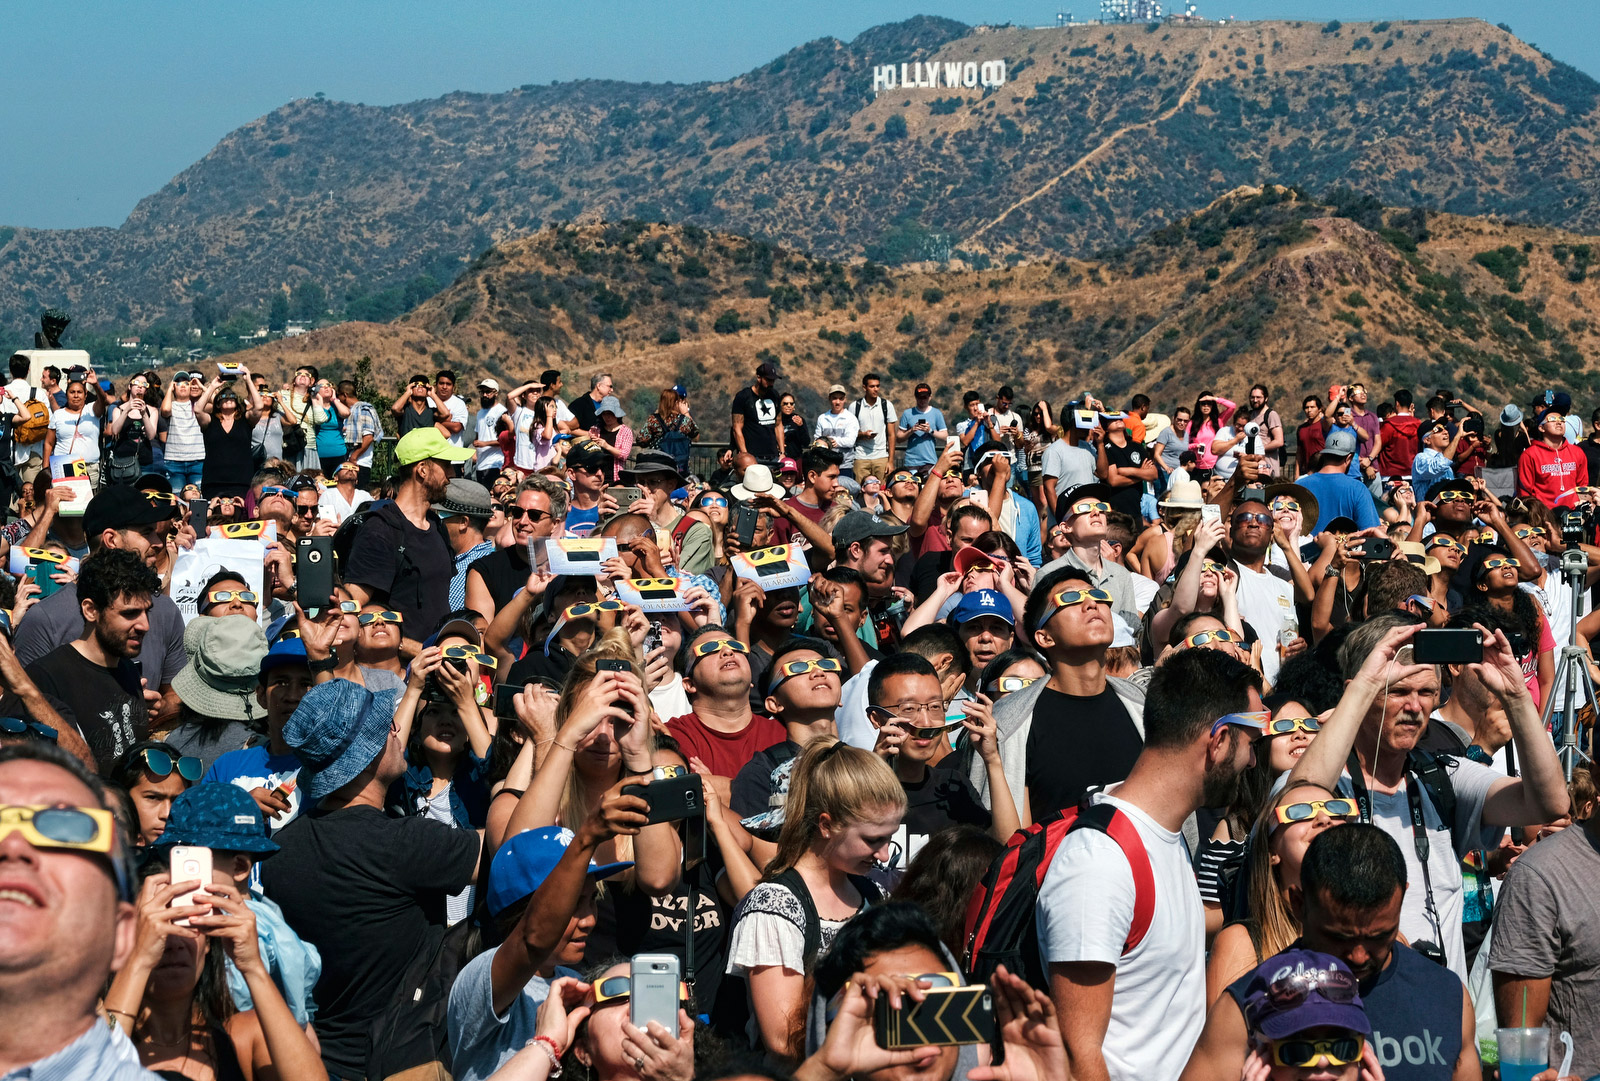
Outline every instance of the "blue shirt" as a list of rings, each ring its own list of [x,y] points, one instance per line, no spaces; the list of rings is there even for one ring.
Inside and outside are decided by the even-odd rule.
[[[1367,529],[1381,524],[1370,492],[1358,481],[1344,474],[1318,472],[1301,476],[1297,482],[1317,498],[1319,514],[1316,525],[1311,531],[1312,535],[1324,531],[1328,522],[1339,516],[1345,516],[1354,521],[1359,529]]]
[[[1414,457],[1411,485],[1419,500],[1425,498],[1433,484],[1443,481],[1456,479],[1450,460],[1444,454],[1432,448],[1424,448]]]
[[[938,457],[938,448],[933,433],[947,429],[945,418],[939,409],[931,407],[921,411],[911,408],[904,410],[899,419],[899,427],[906,436],[904,466],[915,467],[934,464]],[[928,433],[913,431],[915,424],[927,421],[930,429]]]
[[[491,541],[484,541],[466,551],[455,556],[454,561],[455,570],[448,587],[449,604],[452,610],[458,610],[465,607],[465,590],[467,573],[471,563],[480,558],[492,554],[497,549]]]
[[[6,1073],[0,1081],[160,1081],[157,1075],[139,1066],[137,1050],[122,1032],[113,1033],[99,1017],[93,1017],[84,1033],[61,1050],[44,1058]]]
[[[596,506],[587,510],[569,507],[565,520],[564,533],[565,537],[586,537],[592,534],[598,523],[599,518],[598,503]]]

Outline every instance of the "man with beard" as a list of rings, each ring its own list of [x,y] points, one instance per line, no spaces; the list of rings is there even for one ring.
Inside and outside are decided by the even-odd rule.
[[[532,541],[560,535],[568,504],[566,488],[544,476],[536,474],[525,478],[518,487],[515,502],[504,509],[515,540],[469,565],[466,580],[465,606],[492,616],[506,606],[525,584],[530,571],[528,544]]]
[[[1416,949],[1433,952],[1464,980],[1467,973],[1462,925],[1464,897],[1460,860],[1482,845],[1481,828],[1515,826],[1554,821],[1567,813],[1569,802],[1561,765],[1522,675],[1521,667],[1502,630],[1484,634],[1482,662],[1467,666],[1472,676],[1505,708],[1522,776],[1513,778],[1467,758],[1453,760],[1447,772],[1418,747],[1439,696],[1440,677],[1436,666],[1409,664],[1409,643],[1421,625],[1402,615],[1380,615],[1355,628],[1338,651],[1338,659],[1347,682],[1344,696],[1292,772],[1290,781],[1305,780],[1357,801],[1361,818],[1383,829],[1399,842],[1413,887],[1407,891],[1399,927]]]
[[[413,656],[421,649],[420,640],[432,632],[449,609],[448,586],[454,569],[453,556],[442,522],[431,507],[446,494],[454,465],[473,455],[470,449],[453,446],[434,426],[417,428],[400,439],[395,448],[398,487],[393,501],[380,504],[357,533],[344,573],[345,584],[358,604],[364,606],[378,598],[403,616],[406,638],[402,643],[402,656]]]
[[[1124,782],[1090,796],[1091,805],[1108,804],[1136,830],[1153,877],[1154,909],[1148,928],[1134,949],[1126,949],[1136,905],[1135,868],[1128,853],[1106,833],[1093,829],[1073,830],[1061,842],[1040,885],[1037,915],[1041,958],[1048,968],[1051,995],[1060,1018],[1072,1077],[1133,1081],[1172,1076],[1191,1051],[1205,1024],[1204,915],[1182,830],[1186,819],[1202,806],[1229,806],[1236,798],[1242,773],[1254,763],[1253,740],[1261,735],[1267,716],[1260,699],[1260,676],[1233,658],[1214,650],[1187,650],[1169,659],[1151,678],[1144,712],[1145,746]]]
[[[486,378],[478,383],[477,387],[480,398],[479,406],[474,415],[474,429],[475,469],[478,476],[487,477],[498,472],[505,467],[505,457],[497,436],[499,419],[506,414],[506,407],[499,402],[500,387],[497,381],[491,378]]]
[[[25,672],[65,723],[59,731],[59,741],[64,748],[79,754],[85,744],[103,775],[127,748],[147,735],[150,714],[160,702],[160,694],[146,688],[136,661],[149,628],[153,600],[161,591],[161,580],[140,556],[126,549],[103,550],[83,562],[76,586],[81,619],[79,636],[28,665]]]

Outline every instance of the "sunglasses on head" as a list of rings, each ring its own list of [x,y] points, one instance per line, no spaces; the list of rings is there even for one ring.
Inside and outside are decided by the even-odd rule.
[[[1242,511],[1232,515],[1232,521],[1235,525],[1246,524],[1255,524],[1266,525],[1272,523],[1271,513],[1267,512],[1246,512]]]
[[[1328,1065],[1343,1066],[1358,1062],[1361,1058],[1364,1046],[1364,1038],[1355,1034],[1327,1039],[1292,1039],[1274,1042],[1271,1046],[1272,1061],[1279,1066],[1306,1068],[1316,1065],[1318,1059],[1325,1059]]]
[[[1352,820],[1358,817],[1359,810],[1354,800],[1345,798],[1328,798],[1330,799],[1291,803],[1276,808],[1274,813],[1280,825],[1312,820],[1320,812],[1333,819]]]
[[[624,975],[618,975],[600,981],[593,985],[594,1008],[630,1000],[631,996],[631,977]],[[679,987],[679,1003],[687,1003],[690,999],[687,983],[680,982]]]
[[[103,809],[71,806],[8,805],[0,807],[0,840],[14,832],[21,832],[27,842],[37,848],[55,848],[110,854],[115,839],[111,812]]]
[[[698,642],[692,647],[691,652],[696,659],[717,653],[725,649],[736,653],[749,654],[749,647],[741,641],[731,638],[713,638]]]
[[[1179,647],[1184,649],[1204,646],[1214,642],[1240,644],[1242,640],[1240,636],[1228,629],[1224,628],[1198,632],[1183,639]]]
[[[207,594],[208,606],[218,604],[228,603],[236,600],[244,604],[258,604],[260,599],[259,594],[250,590],[216,590]]]
[[[514,521],[521,520],[525,515],[532,524],[536,524],[544,519],[552,516],[550,512],[537,509],[525,508],[511,503],[504,508],[505,516]]]
[[[986,693],[992,693],[1007,694],[1022,690],[1029,686],[1040,677],[1029,677],[1003,676],[991,682],[985,689]]]
[[[1076,515],[1096,512],[1107,513],[1111,510],[1110,505],[1104,501],[1092,500],[1086,500],[1073,504],[1070,510],[1072,515]]]
[[[363,627],[368,626],[374,623],[382,622],[399,624],[403,623],[403,616],[397,612],[386,610],[361,613],[358,617],[358,624]]]
[[[497,661],[493,656],[486,654],[471,646],[451,646],[444,648],[441,652],[441,656],[447,659],[457,659],[476,660],[481,666],[493,669],[497,668]]]
[[[0,733],[16,736],[30,733],[39,738],[54,742],[58,740],[58,734],[56,730],[48,726],[35,721],[24,720],[16,717],[0,717]]]
[[[620,611],[625,607],[620,601],[612,600],[606,600],[595,602],[580,602],[572,605],[564,610],[563,617],[568,620],[584,618],[591,618],[602,612],[615,612]]]
[[[778,686],[788,679],[815,671],[837,673],[842,671],[842,665],[837,659],[826,657],[810,659],[787,661],[778,666],[779,677],[769,684],[768,693],[775,692]]]
[[[175,768],[182,779],[193,783],[200,779],[204,771],[200,759],[192,756],[181,756],[175,760],[169,753],[159,748],[145,748],[139,752],[146,769],[154,775],[164,778],[171,775]]]
[[[1353,1003],[1357,992],[1357,983],[1350,973],[1333,969],[1313,970],[1302,969],[1278,978],[1271,983],[1265,995],[1278,1007],[1293,1007],[1303,1003],[1314,992],[1330,1002],[1342,1004]]]
[[[1077,605],[1092,602],[1107,605],[1114,604],[1114,599],[1108,592],[1095,588],[1086,589],[1078,588],[1067,588],[1059,591],[1050,597],[1051,604],[1035,628],[1040,630],[1059,610]]]
[[[1218,718],[1212,725],[1211,734],[1214,735],[1224,727],[1233,726],[1250,729],[1258,735],[1262,733],[1270,719],[1270,713],[1264,711],[1255,711],[1231,713]]]
[[[1302,731],[1313,734],[1320,731],[1320,719],[1313,717],[1283,717],[1269,721],[1264,734],[1268,736],[1274,736],[1286,734],[1296,731]]]

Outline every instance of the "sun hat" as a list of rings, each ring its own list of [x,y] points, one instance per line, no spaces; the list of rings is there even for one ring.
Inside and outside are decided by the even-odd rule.
[[[625,482],[636,484],[641,477],[652,475],[671,475],[674,479],[674,488],[684,485],[684,479],[672,454],[662,450],[650,448],[636,450],[632,460],[624,466],[621,476]]]
[[[1302,516],[1302,528],[1307,531],[1317,522],[1320,509],[1316,497],[1305,487],[1293,482],[1279,482],[1267,485],[1264,494],[1269,507],[1272,501],[1281,497],[1287,497],[1299,503]]]
[[[619,399],[613,395],[606,395],[595,408],[596,417],[602,414],[610,414],[621,420],[625,419],[625,415]]]
[[[490,869],[486,903],[490,916],[497,916],[513,905],[535,893],[554,870],[574,838],[573,831],[564,827],[548,826],[518,833],[502,844],[495,854]],[[618,861],[600,865],[591,860],[586,874],[592,881],[608,878],[633,866],[633,861]]]
[[[1424,573],[1430,576],[1439,572],[1441,565],[1436,557],[1427,553],[1422,542],[1399,541],[1395,545],[1396,551],[1402,555],[1406,561],[1422,569]]]
[[[1523,416],[1522,410],[1516,404],[1507,404],[1502,410],[1500,416],[1500,423],[1502,427],[1515,428],[1522,424]]]
[[[1161,508],[1187,509],[1200,510],[1205,504],[1203,489],[1198,481],[1191,479],[1182,479],[1173,483],[1168,492],[1167,497],[1158,504]]]
[[[831,537],[836,552],[841,552],[853,543],[866,541],[876,537],[891,537],[906,532],[908,528],[907,524],[887,521],[876,514],[865,510],[850,510],[833,526]]]
[[[1281,1040],[1316,1027],[1332,1027],[1370,1036],[1371,1026],[1360,998],[1357,982],[1349,968],[1335,957],[1308,950],[1288,950],[1264,960],[1249,977],[1245,992],[1245,1011],[1250,1030],[1270,1040]]]
[[[152,847],[161,848],[173,845],[192,845],[220,851],[250,853],[263,858],[279,851],[280,846],[270,838],[264,815],[256,801],[244,789],[228,783],[201,783],[188,788],[173,801],[164,830]]]
[[[950,615],[951,620],[958,625],[979,617],[990,616],[998,618],[1014,626],[1015,621],[1012,605],[1006,597],[997,591],[986,589],[979,589],[964,594]]]
[[[752,464],[745,469],[742,480],[731,487],[731,495],[742,501],[749,501],[758,495],[781,495],[782,491],[774,482],[772,471],[768,466],[760,464]]]
[[[262,659],[268,652],[266,637],[257,622],[248,616],[237,614],[196,620],[191,625],[198,624],[190,661],[172,680],[172,686],[182,703],[200,716],[250,722],[264,713],[255,697]]]
[[[314,803],[345,785],[360,774],[386,749],[400,691],[375,692],[348,680],[336,679],[317,685],[308,691],[284,726],[282,737],[303,763],[298,778],[304,799]]]
[[[459,516],[486,521],[492,517],[494,504],[487,488],[478,482],[461,478],[451,478],[444,495],[438,502],[431,505],[431,509],[443,518]]]
[[[451,462],[462,462],[474,457],[474,449],[455,446],[433,426],[416,428],[400,438],[396,444],[394,452],[397,463],[404,466],[430,459]]]

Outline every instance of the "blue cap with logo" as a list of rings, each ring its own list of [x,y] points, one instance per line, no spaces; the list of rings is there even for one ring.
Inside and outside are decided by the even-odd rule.
[[[1314,1028],[1333,1027],[1370,1036],[1371,1027],[1358,992],[1357,981],[1348,967],[1335,957],[1309,950],[1290,949],[1265,960],[1253,971],[1245,990],[1245,1015],[1251,1031],[1271,1040],[1280,1040]]]
[[[574,838],[574,831],[562,827],[550,826],[522,832],[508,839],[496,853],[491,864],[486,902],[490,916],[497,916],[511,906],[535,893],[553,871]],[[633,861],[622,861],[601,865],[590,861],[587,874],[592,881],[607,878],[633,866]]]
[[[1006,597],[997,591],[986,589],[979,589],[963,594],[961,600],[951,613],[951,619],[958,625],[982,616],[992,616],[998,618],[1011,625],[1015,623],[1012,605]]]

